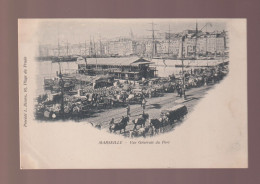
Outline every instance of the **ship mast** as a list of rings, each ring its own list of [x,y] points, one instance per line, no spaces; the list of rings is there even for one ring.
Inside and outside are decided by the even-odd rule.
[[[207,23],[206,26],[206,47],[205,51],[206,49],[205,55],[206,53],[206,57],[208,57],[208,55],[207,51],[208,53],[207,48],[208,39],[207,30]]]
[[[79,41],[79,52],[80,56],[82,56],[81,43]]]
[[[86,66],[85,66],[87,70],[87,60],[86,47],[86,39],[85,41],[85,53],[83,54],[85,54],[84,58],[85,60]]]
[[[212,26],[212,24],[211,23],[207,23],[204,25],[205,26],[200,29],[201,32],[205,27],[206,29],[206,41],[205,48],[206,46],[205,51],[206,56],[208,56],[208,52],[207,49],[208,45],[208,41],[207,28],[208,25]]]
[[[58,39],[58,58],[60,55],[60,49],[59,36]]]
[[[92,40],[90,36],[90,45],[89,54],[91,58],[93,55],[93,49]]]
[[[93,44],[94,50],[94,54],[96,62],[96,70],[97,68],[97,58],[96,47],[94,37],[93,39]]]
[[[69,54],[69,49],[68,45],[68,41],[67,39],[66,45],[66,49],[67,57]]]
[[[169,58],[170,51],[170,47],[171,35],[170,36],[171,32],[170,25],[169,26],[168,39],[168,56]]]
[[[85,46],[84,51],[85,59],[87,55],[86,54],[86,39],[85,41],[84,48]]]
[[[196,25],[195,38],[195,45],[194,56],[196,60],[197,57],[197,40],[198,28],[198,24],[196,20]]]
[[[217,39],[218,35],[216,31],[215,36],[215,60],[217,57]]]
[[[104,55],[103,54],[102,48],[102,44],[101,37],[100,38],[100,56]]]
[[[147,30],[152,32],[152,50],[151,59],[153,59],[153,58],[156,53],[155,37],[155,31],[159,31],[154,29],[154,25],[157,25],[152,22],[151,25],[152,25],[152,29],[151,30]]]

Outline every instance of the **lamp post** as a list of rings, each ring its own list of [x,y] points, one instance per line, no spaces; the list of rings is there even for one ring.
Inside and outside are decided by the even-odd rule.
[[[60,85],[61,93],[61,111],[60,109],[62,119],[64,119],[64,82],[62,76],[60,62],[58,62],[59,64],[59,75],[58,76],[60,80],[59,85]]]
[[[181,54],[182,68],[182,91],[184,100],[186,100],[185,87],[185,81],[184,68],[184,64],[183,49],[183,43],[185,39],[185,36],[182,36],[181,43]]]

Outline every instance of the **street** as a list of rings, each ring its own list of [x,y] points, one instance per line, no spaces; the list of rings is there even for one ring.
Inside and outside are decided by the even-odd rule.
[[[192,112],[195,106],[199,101],[200,99],[204,97],[208,90],[215,86],[210,85],[208,86],[204,86],[197,88],[193,88],[186,91],[186,100],[184,100],[178,96],[176,92],[172,93],[164,93],[162,97],[147,98],[146,108],[145,109],[145,113],[148,113],[150,119],[155,118],[160,118],[160,114],[162,109],[170,108],[178,104],[183,104],[187,106],[188,110],[188,115]],[[120,108],[115,108],[102,111],[94,114],[88,118],[81,120],[80,123],[91,123],[95,126],[96,125],[101,125],[101,129],[105,129],[108,131],[109,127],[109,123],[113,117],[116,123],[121,120],[122,116],[126,116],[127,109],[124,107],[118,107]],[[130,105],[130,120],[126,128],[126,132],[133,130],[134,126],[131,120],[137,119],[141,115],[143,110],[140,104]],[[173,126],[168,128],[167,132],[174,127]],[[181,121],[176,124],[182,123]],[[148,125],[148,122],[145,123]]]

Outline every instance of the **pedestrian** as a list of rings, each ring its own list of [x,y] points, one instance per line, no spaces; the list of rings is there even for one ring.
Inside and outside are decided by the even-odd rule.
[[[114,124],[114,118],[112,118],[109,124],[111,125]]]
[[[123,93],[122,98],[123,103],[126,103],[126,95],[127,94]]]
[[[143,115],[145,110],[146,105],[146,101],[147,102],[145,98],[144,97],[142,103],[143,111]]]
[[[208,85],[207,84],[207,77],[205,77],[204,80],[204,86]]]
[[[130,105],[128,103],[126,110],[127,108],[127,117],[131,116],[130,115]]]
[[[148,93],[149,94],[149,98],[153,97],[152,96],[151,88]]]
[[[125,118],[123,115],[122,118],[120,122],[121,124]]]
[[[179,87],[179,91],[178,92],[180,97],[182,97],[183,92],[181,87],[180,89]]]

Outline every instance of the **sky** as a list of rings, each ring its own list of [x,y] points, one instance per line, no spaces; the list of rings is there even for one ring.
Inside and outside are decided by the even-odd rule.
[[[82,43],[91,39],[98,40],[111,40],[120,37],[129,37],[131,30],[135,36],[149,36],[152,34],[150,30],[152,29],[152,21],[154,24],[154,29],[159,31],[157,32],[169,32],[169,26],[172,33],[177,33],[187,29],[195,29],[196,21],[198,22],[198,30],[204,28],[203,31],[206,31],[206,27],[208,32],[215,31],[221,31],[226,30],[226,24],[224,19],[220,20],[216,19],[39,19],[38,28],[37,30],[38,40],[40,44],[57,44],[59,39],[62,45],[62,42],[77,43]],[[209,26],[204,27],[207,23],[212,23],[207,25]]]

